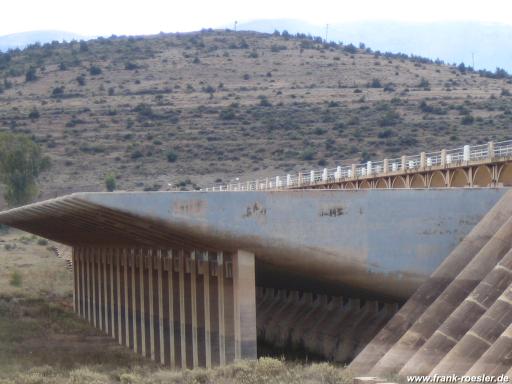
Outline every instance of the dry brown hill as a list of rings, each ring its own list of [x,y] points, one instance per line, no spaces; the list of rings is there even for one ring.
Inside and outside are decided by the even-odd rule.
[[[512,137],[512,86],[509,77],[494,78],[417,58],[413,60],[396,55],[391,57],[350,46],[322,44],[320,40],[246,32],[204,31],[190,34],[164,34],[142,38],[124,37],[30,47],[23,51],[0,55],[0,129],[32,135],[52,158],[54,167],[41,178],[42,198],[82,190],[104,190],[105,174],[115,173],[120,190],[167,189],[169,181],[181,188],[206,185],[218,180],[228,181],[235,177],[265,176],[294,170],[337,166],[340,160],[350,162],[421,151]]]

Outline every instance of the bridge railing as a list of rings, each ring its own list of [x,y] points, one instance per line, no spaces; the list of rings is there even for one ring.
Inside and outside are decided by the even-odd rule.
[[[354,180],[364,178],[415,171],[437,167],[447,167],[461,165],[472,162],[497,160],[501,158],[512,158],[512,140],[493,142],[472,146],[468,145],[452,149],[433,152],[423,152],[418,155],[402,156],[398,158],[381,160],[376,162],[370,161],[360,164],[342,165],[335,168],[326,168],[314,170],[305,170],[292,174],[280,175],[248,181],[239,181],[226,184],[217,184],[207,188],[201,189],[201,191],[246,191],[269,190],[279,190]]]

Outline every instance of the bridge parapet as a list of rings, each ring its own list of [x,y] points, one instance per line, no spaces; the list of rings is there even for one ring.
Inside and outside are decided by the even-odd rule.
[[[327,188],[345,189],[386,188],[402,188],[457,187],[472,186],[493,187],[503,185],[512,185],[512,165],[505,170],[507,164],[512,164],[512,140],[496,142],[490,142],[479,145],[467,145],[452,149],[444,149],[434,152],[422,152],[417,155],[412,155],[378,161],[370,161],[361,164],[341,165],[334,168],[324,168],[319,170],[301,171],[295,174],[280,175],[242,182],[215,185],[201,190],[204,191],[244,191]],[[479,166],[487,166],[488,175],[482,175],[475,183],[475,177]],[[454,185],[453,179],[457,170],[461,170],[467,182],[461,183],[459,176]],[[414,183],[412,176],[416,174],[420,175],[427,173],[428,178],[423,177],[421,181]],[[432,179],[436,171],[441,172],[441,179],[432,183]],[[390,178],[401,177],[397,180]]]

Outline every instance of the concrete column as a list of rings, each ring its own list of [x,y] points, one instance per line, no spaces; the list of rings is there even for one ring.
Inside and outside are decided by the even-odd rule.
[[[401,172],[405,172],[407,168],[407,157],[405,156],[401,156]]]
[[[158,303],[159,343],[159,354],[160,362],[163,366],[165,364],[164,331],[164,294],[163,287],[162,264],[162,251],[158,249],[156,261],[158,293]]]
[[[180,250],[178,254],[179,288],[179,300],[180,338],[180,346],[181,368],[186,370],[187,366],[187,359],[186,336],[186,327],[185,304],[185,290],[184,251]]]
[[[76,293],[76,298],[77,302],[76,304],[75,311],[80,318],[82,316],[81,311],[81,284],[80,253],[80,249],[77,247],[73,247],[73,253],[74,257],[73,262],[73,267],[75,272],[74,279],[75,277]]]
[[[166,255],[167,277],[168,299],[168,316],[169,338],[169,359],[171,368],[174,369],[176,360],[175,351],[175,334],[174,323],[175,319],[174,314],[174,295],[173,272],[173,250],[168,250]]]
[[[209,256],[207,251],[206,256],[204,260],[203,267],[203,286],[204,308],[204,332],[205,338],[204,342],[205,350],[205,364],[206,368],[211,368],[212,364],[211,353],[211,333],[210,320],[211,316],[210,311],[210,279]]]
[[[197,312],[197,292],[196,285],[197,281],[196,260],[196,251],[192,251],[190,255],[190,294],[191,316],[191,333],[192,341],[191,339],[192,349],[192,367],[194,368],[198,367],[198,335]]]
[[[115,317],[115,288],[114,271],[115,253],[115,249],[110,249],[109,252],[108,257],[110,277],[110,309],[111,331],[111,336],[114,340],[116,338]]]
[[[106,250],[102,248],[101,253],[101,264],[103,272],[103,301],[104,323],[105,333],[109,335],[109,328],[108,305],[108,296],[107,273],[107,257]]]
[[[97,293],[97,259],[96,261],[97,249],[95,248],[91,248],[91,255],[90,253],[92,272],[92,294],[93,316],[93,324],[96,328],[98,324],[97,319],[98,315],[97,306],[98,304],[96,299]]]
[[[255,259],[254,254],[243,250],[238,250],[233,259],[233,281],[234,303],[235,344],[235,359],[257,359],[256,328],[256,296],[255,273]]]
[[[85,255],[86,259],[87,271],[86,281],[87,287],[87,304],[88,308],[87,313],[88,317],[88,321],[92,324],[92,290],[91,283],[92,279],[91,268],[91,255],[92,249],[88,248]]]
[[[124,315],[125,337],[125,345],[130,348],[130,325],[129,320],[130,322],[129,315],[129,291],[130,285],[128,281],[129,258],[128,256],[129,250],[124,248],[122,257],[124,265],[123,272],[124,298]]]
[[[139,275],[140,297],[140,313],[141,335],[141,354],[146,357],[146,324],[145,301],[145,291],[144,272],[146,263],[145,262],[146,253],[145,250],[141,249],[139,257]]]
[[[73,276],[73,289],[72,293],[73,303],[73,310],[76,314],[77,312],[77,301],[76,303],[77,297],[77,284],[78,280],[77,275],[76,261],[75,248],[72,248],[72,256]]]
[[[122,250],[115,248],[116,284],[116,291],[117,297],[116,304],[117,324],[117,328],[118,332],[117,333],[118,342],[121,346],[123,344],[123,340],[122,317],[122,298],[121,281],[122,277],[121,272],[122,254]]]
[[[351,178],[357,178],[357,175],[356,164],[352,164],[351,167]]]
[[[137,331],[139,323],[137,317],[137,305],[136,278],[137,256],[137,251],[138,250],[134,249],[130,256],[131,260],[131,279],[132,291],[131,289],[132,295],[132,330],[133,338],[132,336],[133,344],[133,350],[138,353],[138,338]]]
[[[156,360],[155,349],[155,322],[154,299],[154,293],[153,264],[154,250],[148,250],[147,264],[148,276],[148,290],[149,312],[149,323],[150,345],[150,356],[152,360]]]
[[[421,152],[420,155],[420,170],[424,170],[426,166],[426,154],[425,152]]]
[[[223,260],[224,256],[222,252],[218,252],[217,256],[218,270],[217,280],[218,284],[218,323],[219,327],[218,331],[219,345],[219,365],[223,366],[226,364],[225,341],[225,319],[224,296],[224,264]]]
[[[173,298],[173,314],[174,336],[176,363],[176,367],[183,367],[187,362],[183,363],[182,352],[183,352],[182,345],[182,336],[181,323],[182,315],[181,285],[180,271],[182,266],[182,262],[180,257],[181,251],[173,250],[172,257],[172,276]]]
[[[86,286],[87,288],[86,281],[86,265],[85,250],[84,248],[80,248],[81,277],[81,281],[82,309],[82,318],[86,320],[87,312],[87,295]]]
[[[383,162],[383,174],[387,174],[388,173],[389,165],[389,161],[388,159],[384,159]]]
[[[95,255],[96,261],[97,278],[98,286],[98,315],[99,329],[103,331],[103,290],[102,267],[102,253],[101,255],[102,249],[97,247],[96,252],[96,257]]]

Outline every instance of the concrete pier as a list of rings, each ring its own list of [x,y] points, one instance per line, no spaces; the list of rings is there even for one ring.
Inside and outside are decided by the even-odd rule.
[[[254,254],[242,250],[232,253],[176,249],[130,248],[114,248],[78,246],[73,248],[75,282],[74,287],[74,306],[77,314],[125,346],[164,365],[181,368],[208,367],[227,364],[239,359],[255,359],[257,351],[256,336],[256,298]]]

